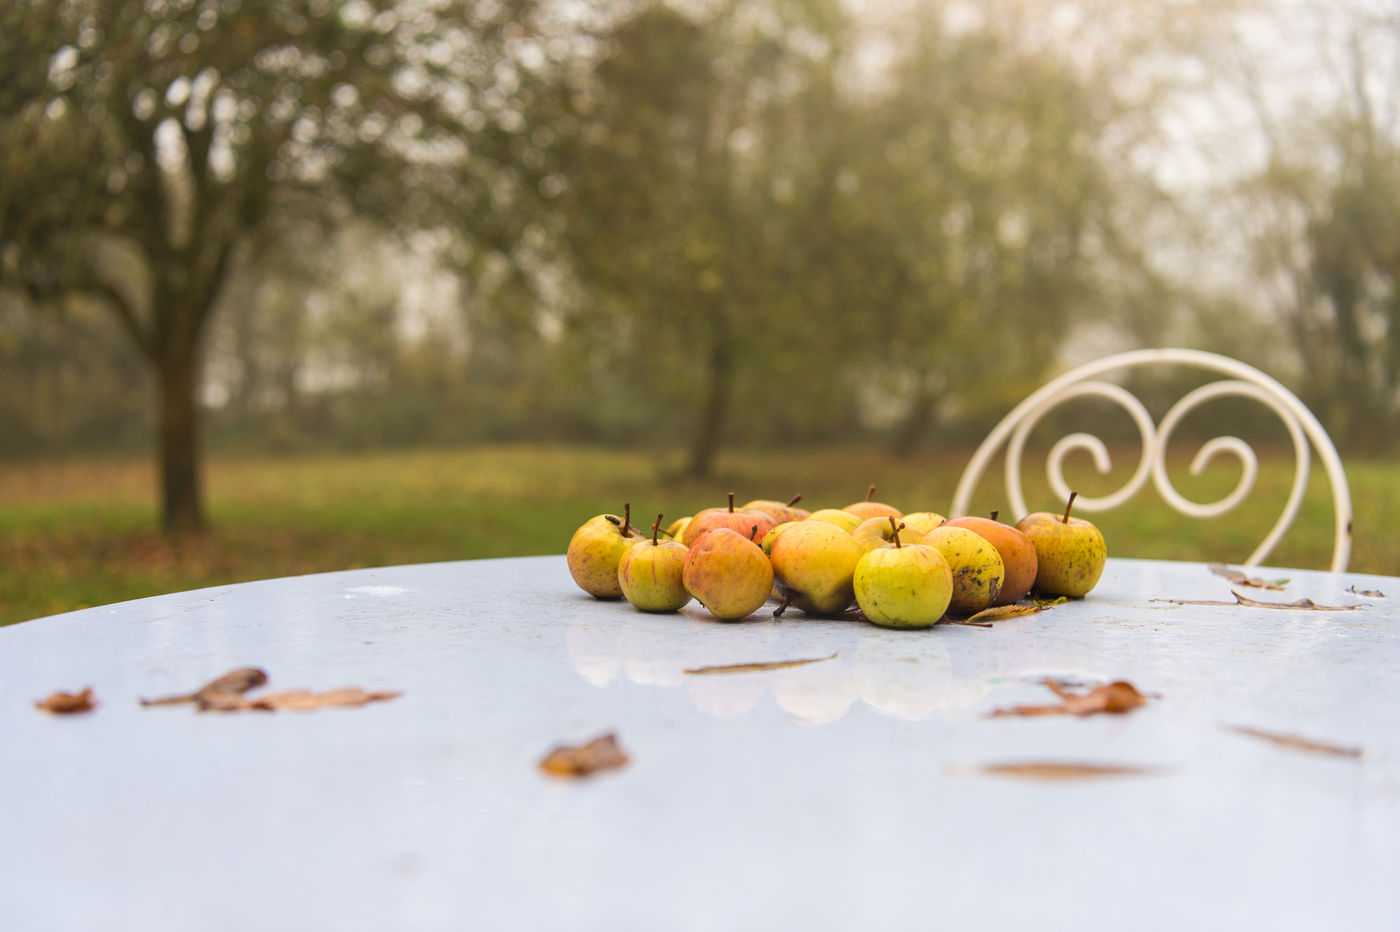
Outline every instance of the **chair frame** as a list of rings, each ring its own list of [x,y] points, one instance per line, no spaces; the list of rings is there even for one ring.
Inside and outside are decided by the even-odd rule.
[[[1076,511],[1103,512],[1131,499],[1151,477],[1161,497],[1178,512],[1196,518],[1215,517],[1236,507],[1252,490],[1259,464],[1252,447],[1236,436],[1217,436],[1203,444],[1190,463],[1191,474],[1199,474],[1218,453],[1236,457],[1243,471],[1233,491],[1217,501],[1203,505],[1180,496],[1167,475],[1165,457],[1171,432],[1189,411],[1205,401],[1227,395],[1253,398],[1274,412],[1288,429],[1295,451],[1294,481],[1282,515],[1243,565],[1254,566],[1263,561],[1290,527],[1302,502],[1308,481],[1312,448],[1321,460],[1333,492],[1336,528],[1331,572],[1344,572],[1350,559],[1353,515],[1349,487],[1340,457],[1328,434],[1310,410],[1281,383],[1250,365],[1220,354],[1181,348],[1160,348],[1124,352],[1084,364],[1050,381],[1011,410],[978,447],[959,481],[949,514],[964,515],[979,480],[996,453],[1005,445],[1005,481],[1010,505],[1016,514],[1028,513],[1021,484],[1023,450],[1029,433],[1048,412],[1069,399],[1087,396],[1106,398],[1124,408],[1137,425],[1144,446],[1137,469],[1125,485],[1109,496],[1076,499]],[[1119,385],[1098,378],[1109,373],[1155,366],[1193,367],[1232,377],[1193,389],[1176,402],[1157,424],[1139,399]],[[1071,450],[1088,450],[1099,473],[1108,473],[1111,464],[1106,446],[1097,436],[1083,432],[1066,435],[1054,444],[1047,455],[1046,469],[1051,488],[1063,501],[1071,492],[1063,477],[1063,459]]]

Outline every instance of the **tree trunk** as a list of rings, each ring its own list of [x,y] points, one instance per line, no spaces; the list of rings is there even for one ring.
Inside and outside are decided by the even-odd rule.
[[[687,473],[694,477],[705,477],[711,474],[724,422],[728,411],[732,389],[732,363],[729,350],[724,339],[717,339],[712,343],[708,357],[706,393],[700,412],[689,458]]]
[[[185,534],[199,531],[204,528],[203,492],[200,471],[200,453],[196,393],[198,374],[195,349],[190,347],[174,349],[161,354],[157,360],[158,449],[163,528],[169,534]]]
[[[896,429],[891,446],[891,451],[896,457],[903,458],[911,456],[916,452],[923,440],[934,412],[935,400],[932,390],[927,386],[925,377],[921,382],[907,412]]]

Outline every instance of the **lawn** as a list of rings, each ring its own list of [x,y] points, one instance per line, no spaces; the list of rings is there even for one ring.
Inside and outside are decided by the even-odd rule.
[[[727,490],[741,499],[803,496],[805,506],[845,505],[864,496],[868,483],[878,485],[877,497],[909,510],[945,511],[970,450],[952,449],[907,460],[894,460],[880,448],[761,451],[723,456],[715,477],[701,481],[675,477],[672,461],[645,451],[557,446],[489,446],[329,455],[214,457],[206,472],[211,530],[200,539],[170,544],[156,530],[153,466],[144,459],[101,459],[0,465],[0,624],[147,595],[258,578],[388,564],[562,552],[574,528],[590,516],[631,502],[637,522],[648,525],[659,511],[672,518],[724,501]],[[1247,505],[1223,518],[1197,523],[1171,513],[1150,487],[1118,511],[1090,517],[1103,529],[1112,555],[1241,561],[1277,520],[1292,476],[1291,453],[1265,456],[1259,486]],[[1356,513],[1353,571],[1393,574],[1400,568],[1400,472],[1390,460],[1352,460],[1347,466]],[[1333,533],[1330,497],[1320,469],[1314,468],[1305,508],[1268,563],[1324,568],[1330,559]],[[1195,478],[1179,463],[1171,472],[1182,494],[1208,501],[1233,487],[1236,475],[1228,465]],[[1000,507],[999,469],[981,483],[973,511]],[[1119,478],[1073,474],[1086,495],[1108,492]],[[1031,508],[1054,508],[1046,487],[1027,480]],[[1114,459],[1127,473],[1137,453],[1126,451]]]

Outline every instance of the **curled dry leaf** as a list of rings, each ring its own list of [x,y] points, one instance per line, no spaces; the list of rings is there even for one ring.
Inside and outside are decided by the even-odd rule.
[[[84,688],[81,692],[74,694],[61,691],[56,691],[45,699],[34,703],[36,708],[54,714],[62,715],[84,713],[93,710],[97,705],[92,688]]]
[[[1026,717],[1067,714],[1081,716],[1103,713],[1114,714],[1123,714],[1145,704],[1147,698],[1128,681],[1117,681],[1094,688],[1086,693],[1073,693],[1054,681],[1045,680],[1043,684],[1063,700],[1060,705],[1017,706],[996,710],[991,713],[992,717],[1011,716]]]
[[[1223,563],[1215,562],[1208,565],[1210,572],[1223,577],[1238,585],[1279,591],[1283,590],[1287,580],[1279,580],[1271,581],[1256,577],[1251,577],[1239,570],[1235,570]]]
[[[245,701],[249,709],[267,711],[308,711],[331,707],[358,707],[374,702],[387,701],[397,698],[402,693],[394,691],[367,691],[357,687],[347,687],[316,693],[306,690],[295,690],[265,695],[255,699]]]
[[[1384,592],[1379,590],[1370,590],[1358,589],[1353,583],[1346,591],[1362,597],[1375,598],[1386,598]]]
[[[827,656],[823,657],[778,661],[706,666],[684,669],[684,674],[699,675],[762,672],[789,668],[827,661],[835,658],[839,655],[834,652]]]
[[[1046,607],[1038,604],[1013,603],[1009,605],[995,606],[983,610],[968,617],[963,623],[985,623],[992,622],[1039,613]]]
[[[1317,753],[1356,758],[1362,756],[1362,748],[1355,746],[1346,746],[1318,741],[1291,734],[1279,733],[1243,726],[1225,724],[1221,726],[1225,730],[1265,740],[1284,747]]]
[[[151,706],[193,703],[202,711],[219,711],[238,707],[243,693],[265,684],[269,678],[263,670],[256,668],[241,668],[223,675],[211,681],[193,693],[171,696],[150,700],[140,699],[142,706]]]
[[[1244,596],[1232,590],[1231,594],[1236,598],[1234,602],[1215,600],[1195,600],[1173,599],[1162,600],[1173,604],[1213,606],[1233,606],[1304,611],[1349,611],[1361,608],[1362,604],[1335,606],[1321,605],[1308,598],[1304,598],[1285,603],[1256,600]]]
[[[1026,779],[1062,780],[1118,776],[1151,775],[1163,772],[1162,768],[1127,765],[1100,764],[1072,762],[1033,761],[986,765],[964,770],[960,769],[955,773],[969,773],[973,775],[1007,776]]]
[[[628,763],[630,758],[619,746],[614,733],[607,733],[579,746],[560,745],[549,752],[540,762],[539,768],[552,776],[571,777],[581,777],[590,775],[598,771],[620,767]]]

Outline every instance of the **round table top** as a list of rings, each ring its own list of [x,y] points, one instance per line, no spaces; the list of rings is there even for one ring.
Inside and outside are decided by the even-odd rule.
[[[1198,564],[1114,559],[1088,598],[984,627],[949,625],[913,632],[765,610],[739,623],[716,622],[694,604],[679,615],[650,615],[582,594],[557,556],[392,567],[244,583],[99,607],[0,629],[0,930],[68,930],[787,929],[1395,928],[1400,899],[1400,578],[1255,568],[1250,575],[1290,579],[1283,592],[1243,589]],[[143,707],[138,698],[189,692],[224,672],[252,665],[268,671],[267,690],[355,687],[403,692],[393,701],[307,712],[198,713],[191,706]],[[990,715],[998,709],[1058,703],[1045,678],[1083,687],[1127,679],[1150,699],[1124,715]],[[580,780],[548,776],[537,765],[550,748],[614,732],[630,763]],[[92,686],[100,706],[89,714],[56,717],[34,709],[33,700]],[[1233,603],[1232,589],[1257,600],[1362,606],[1350,611],[1263,608]],[[701,667],[817,659],[802,666],[694,673]],[[1127,768],[1117,775],[1085,776],[1079,764]]]

